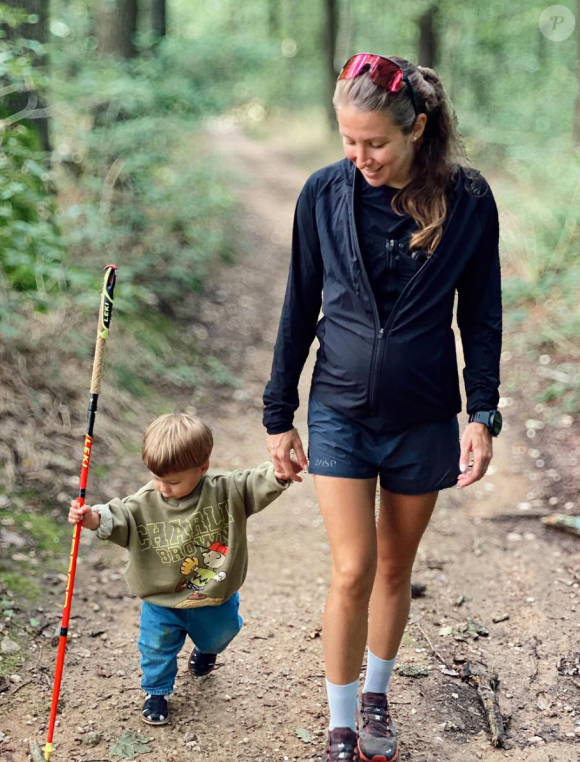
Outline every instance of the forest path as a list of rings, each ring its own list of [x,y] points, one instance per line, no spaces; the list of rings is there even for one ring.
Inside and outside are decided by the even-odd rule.
[[[419,668],[419,677],[394,673],[389,694],[401,741],[401,762],[468,762],[504,759],[516,762],[577,762],[580,755],[580,681],[557,674],[558,659],[576,650],[579,632],[576,605],[580,563],[577,540],[546,531],[526,504],[529,485],[526,473],[527,444],[521,434],[525,417],[516,400],[509,410],[510,427],[496,442],[493,465],[485,479],[466,490],[443,491],[417,558],[414,579],[427,585],[426,595],[414,602],[398,665]],[[303,484],[293,486],[269,508],[250,520],[250,570],[242,592],[243,630],[220,660],[224,664],[211,676],[195,682],[186,671],[187,647],[182,651],[170,725],[155,729],[141,724],[138,651],[139,602],[128,596],[120,574],[124,561],[121,550],[87,538],[78,573],[62,692],[63,708],[55,738],[54,762],[114,760],[108,746],[129,730],[151,739],[149,760],[241,760],[319,760],[326,735],[327,712],[319,628],[330,576],[328,544],[316,503],[312,477],[305,475]],[[225,406],[197,410],[212,424],[216,445],[211,467],[237,468],[256,465],[268,458],[261,418],[261,395],[270,370],[272,349],[285,288],[294,204],[308,172],[264,142],[255,142],[234,128],[210,134],[197,146],[219,171],[234,172],[251,254],[219,273],[219,284],[205,296],[200,325],[207,333],[207,342],[220,342],[244,358],[243,384]],[[2,760],[24,761],[28,736],[44,742],[54,651],[38,648],[21,672],[26,685],[4,701],[0,729],[12,739],[2,747]],[[475,673],[500,675],[500,708],[510,719],[507,750],[491,748],[486,720],[474,686],[439,670],[440,659],[457,674],[469,663]],[[297,428],[306,440],[306,404],[314,347],[301,381]],[[488,637],[464,631],[468,618],[488,628]],[[145,478],[136,466],[127,493]],[[87,744],[90,730],[101,734],[94,747]],[[49,602],[55,609],[62,591],[57,589]]]

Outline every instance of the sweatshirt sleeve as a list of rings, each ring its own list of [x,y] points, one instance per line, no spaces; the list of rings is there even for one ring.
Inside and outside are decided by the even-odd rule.
[[[489,186],[483,197],[487,203],[482,219],[482,237],[481,242],[458,282],[458,297],[457,320],[461,335],[465,365],[463,373],[467,398],[467,414],[496,409],[499,401],[500,361],[502,338],[502,316],[501,273],[499,251],[499,222],[497,206]]]
[[[298,382],[314,337],[322,300],[323,267],[315,213],[316,196],[314,183],[311,178],[305,185],[298,198],[294,217],[291,260],[287,284],[274,352],[270,379],[266,386],[263,397],[264,406],[263,423],[269,435],[292,430],[294,414],[299,405]]]
[[[93,506],[93,510],[97,511],[100,515],[101,519],[99,528],[96,530],[96,534],[99,539],[108,540],[122,547],[128,547],[131,536],[136,530],[136,523],[133,515],[131,511],[131,506],[135,499],[131,496],[123,499],[116,498],[104,505],[99,505]]]
[[[279,481],[274,473],[274,466],[272,462],[268,461],[253,469],[232,472],[231,483],[243,501],[245,507],[246,517],[257,513],[265,508],[285,491],[290,485],[292,481]]]

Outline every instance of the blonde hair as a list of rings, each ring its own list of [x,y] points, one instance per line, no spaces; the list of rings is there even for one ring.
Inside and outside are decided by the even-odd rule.
[[[448,211],[446,192],[455,181],[460,166],[471,166],[458,130],[457,118],[436,70],[414,65],[405,59],[395,56],[391,56],[405,71],[415,94],[419,113],[425,113],[427,119],[424,132],[417,144],[413,168],[415,173],[410,183],[395,194],[392,201],[392,210],[401,215],[408,214],[417,222],[419,229],[411,235],[410,249],[422,249],[428,254],[432,254],[441,240],[443,227]],[[337,82],[333,99],[334,108],[351,107],[361,112],[376,111],[389,116],[395,125],[406,135],[411,133],[416,118],[406,83],[398,92],[389,93],[372,82],[367,72],[351,80],[344,79]]]
[[[211,430],[205,423],[198,418],[188,414],[166,414],[157,418],[149,425],[144,434],[142,456],[143,462],[152,473],[161,477],[199,467],[206,463],[211,453],[213,446],[213,438]]]

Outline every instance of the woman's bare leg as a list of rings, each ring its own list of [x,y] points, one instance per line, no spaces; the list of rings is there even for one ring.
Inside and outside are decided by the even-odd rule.
[[[332,563],[332,581],[323,617],[323,642],[327,680],[341,686],[359,679],[367,636],[368,605],[375,578],[377,550],[375,515],[376,478],[368,479],[351,479],[314,475],[314,481],[321,513],[325,524],[329,540]]]
[[[438,495],[437,491],[421,495],[403,495],[390,492],[381,488],[380,510],[377,531],[378,553],[376,574],[370,604],[368,643],[370,651],[381,659],[391,660],[397,655],[409,614],[411,598],[411,572],[418,547],[432,514]]]

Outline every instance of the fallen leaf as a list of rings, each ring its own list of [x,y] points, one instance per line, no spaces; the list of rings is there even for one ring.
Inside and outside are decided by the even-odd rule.
[[[152,749],[147,746],[151,739],[141,737],[131,731],[120,737],[117,743],[110,744],[110,751],[111,755],[118,756],[125,759],[134,760],[138,755],[152,752]]]
[[[398,673],[404,676],[413,677],[415,678],[429,676],[429,671],[423,668],[411,665],[406,666],[402,665],[397,668]]]
[[[297,736],[306,743],[308,743],[312,741],[312,737],[311,733],[307,730],[303,728],[299,728],[295,730]]]

